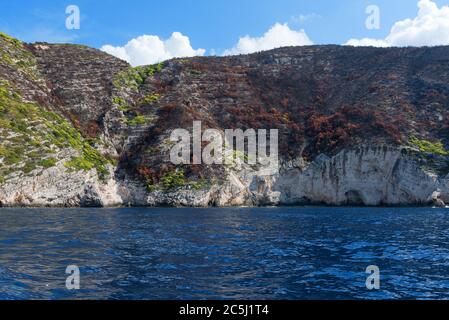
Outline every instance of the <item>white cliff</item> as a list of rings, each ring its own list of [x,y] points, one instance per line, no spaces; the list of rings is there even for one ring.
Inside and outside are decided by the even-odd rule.
[[[122,200],[118,193],[117,186],[112,174],[108,179],[104,181],[99,178],[95,170],[86,172],[82,171],[77,172],[67,169],[62,162],[51,168],[41,171],[36,171],[25,177],[18,176],[9,180],[0,187],[0,205],[7,207],[17,206],[30,207],[75,207],[82,206],[86,207],[91,206],[99,207],[104,206],[118,206],[122,204]]]
[[[195,207],[218,206],[222,207],[231,206],[295,205],[304,204],[347,205],[383,206],[394,205],[442,205],[449,202],[449,176],[440,179],[434,174],[423,170],[403,149],[383,146],[371,147],[366,146],[358,148],[345,150],[330,158],[322,154],[310,165],[298,160],[299,165],[285,164],[278,174],[270,176],[259,176],[250,168],[244,165],[235,171],[229,170],[224,184],[215,185],[203,190],[183,189],[167,192],[161,190],[149,193],[143,185],[128,180],[116,181],[110,167],[110,177],[104,181],[98,178],[95,170],[87,172],[71,172],[61,165],[55,166],[31,177],[12,179],[0,187],[0,203],[4,206],[124,206],[190,206]]]

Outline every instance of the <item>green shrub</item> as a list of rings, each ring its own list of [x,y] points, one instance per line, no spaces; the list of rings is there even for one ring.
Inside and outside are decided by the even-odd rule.
[[[206,185],[204,181],[203,180],[201,181],[193,181],[188,183],[194,190],[198,191],[204,189]]]
[[[94,168],[94,164],[90,162],[82,157],[74,157],[63,165],[67,167],[68,168],[73,169],[77,171],[88,171]]]
[[[135,126],[144,125],[147,123],[147,118],[146,120],[145,116],[139,115],[135,117],[135,118],[127,120],[127,124],[131,126]]]
[[[153,192],[157,189],[155,185],[151,182],[148,182],[147,184],[147,188],[148,192]]]
[[[121,104],[125,104],[125,103],[124,99],[123,99],[119,97],[115,97],[112,99],[112,103],[118,106],[123,105]]]
[[[194,76],[198,76],[202,75],[202,72],[197,70],[190,70],[190,75]]]
[[[22,159],[22,157],[18,154],[13,151],[11,151],[5,155],[5,163],[11,165],[20,163]]]
[[[144,84],[147,78],[152,76],[157,73],[161,72],[164,66],[163,62],[155,65],[145,66],[141,66],[129,69],[125,71],[118,73],[114,82],[114,86],[119,89],[124,88],[130,88],[136,90],[138,90],[140,86]]]
[[[160,99],[160,95],[158,94],[153,94],[145,97],[139,101],[139,105],[146,105],[151,104],[158,101]]]
[[[0,174],[5,177],[5,170],[20,171],[26,174],[32,171],[37,165],[45,168],[55,166],[57,159],[49,158],[49,154],[57,153],[62,149],[70,148],[77,152],[80,156],[69,161],[66,166],[71,168],[87,170],[96,168],[98,173],[103,176],[108,174],[107,165],[109,160],[98,152],[93,146],[97,143],[91,139],[85,139],[77,129],[67,120],[58,114],[44,109],[37,104],[24,102],[20,95],[15,92],[6,81],[0,81],[0,124],[4,137],[10,136],[9,139],[0,139],[0,158],[3,158],[3,168],[0,168]]]
[[[31,172],[36,169],[36,163],[34,162],[27,162],[23,168],[23,172],[26,174],[27,174]]]
[[[186,185],[184,170],[180,169],[177,170],[168,172],[161,179],[161,183],[164,189],[168,191],[169,190],[171,190],[182,187]]]
[[[52,158],[48,158],[40,161],[39,165],[45,168],[50,168],[56,165],[57,161],[57,159]]]
[[[125,100],[119,97],[114,97],[112,101],[112,102],[119,110],[123,112],[127,112],[129,111],[131,107],[127,104]]]
[[[411,145],[417,148],[422,152],[436,154],[440,155],[447,156],[449,155],[449,151],[447,151],[442,143],[440,142],[433,143],[429,141],[416,138],[417,137],[412,137],[409,141]]]

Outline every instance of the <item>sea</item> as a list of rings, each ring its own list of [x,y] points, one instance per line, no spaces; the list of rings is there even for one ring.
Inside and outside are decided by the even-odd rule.
[[[49,299],[74,300],[85,299],[164,300],[168,299],[187,300],[324,300],[445,299],[449,299],[449,210],[432,208],[283,207],[271,208],[178,208],[62,209],[12,209],[0,208],[0,299]]]

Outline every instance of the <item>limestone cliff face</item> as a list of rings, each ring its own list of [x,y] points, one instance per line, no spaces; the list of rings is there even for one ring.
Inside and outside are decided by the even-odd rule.
[[[226,182],[202,192],[178,192],[170,194],[154,194],[147,198],[147,205],[165,205],[184,206],[188,205],[203,206],[215,205],[222,206],[236,205],[241,206],[318,204],[333,205],[363,205],[370,206],[393,205],[397,206],[438,204],[448,199],[448,177],[439,179],[436,175],[426,171],[419,167],[414,159],[403,149],[380,146],[364,146],[356,149],[343,150],[332,158],[321,156],[311,163],[302,167],[285,166],[279,174],[271,176],[256,176],[250,168],[243,168],[237,172],[229,172]]]
[[[20,206],[43,207],[76,207],[80,206],[87,207],[120,206],[124,203],[118,193],[116,182],[111,178],[105,181],[99,179],[94,171],[90,171],[70,172],[61,164],[32,176],[19,177],[8,180],[0,189],[1,194],[0,199],[3,206]]]
[[[327,204],[355,204],[375,206],[384,205],[426,204],[430,201],[433,192],[437,191],[436,177],[424,172],[415,162],[401,152],[401,150],[384,147],[369,146],[350,150],[344,150],[332,158],[321,159],[302,172],[292,171],[278,182],[281,193],[281,201],[288,202],[300,202],[308,199],[313,202],[321,202]],[[295,183],[297,187],[292,187]]]
[[[175,59],[157,65],[132,68],[125,62],[93,49],[76,45],[26,44],[0,33],[0,201],[0,206],[240,206],[315,204],[338,205],[445,205],[449,200],[449,47],[388,49],[317,46],[279,49],[252,55],[234,57]],[[280,171],[275,174],[261,176],[255,168],[237,159],[236,165],[174,165],[169,160],[171,130],[178,128],[192,130],[192,121],[202,121],[203,129],[279,129]]]
[[[156,191],[150,192],[142,185],[125,180],[117,181],[112,178],[101,182],[93,172],[70,173],[63,167],[57,166],[47,170],[42,174],[31,177],[13,179],[1,187],[1,203],[6,206],[121,206],[125,205],[140,206],[193,206],[197,207],[218,206],[302,205],[307,204],[385,206],[425,205],[449,203],[449,177],[439,178],[434,174],[424,171],[404,150],[382,146],[365,146],[357,149],[344,150],[332,158],[324,156],[303,167],[284,167],[280,174],[269,176],[257,176],[251,168],[243,166],[237,171],[229,171],[224,182],[199,190],[180,190],[169,192]]]

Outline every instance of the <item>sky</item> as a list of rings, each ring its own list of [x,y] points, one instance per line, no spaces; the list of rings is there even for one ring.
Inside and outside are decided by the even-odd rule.
[[[290,45],[335,44],[385,46],[413,46],[449,44],[449,0],[252,0],[94,0],[34,0],[15,0],[0,2],[0,30],[27,42],[43,41],[48,42],[83,44],[100,49],[117,56],[135,65],[156,63],[173,57],[203,55],[226,55],[255,52]],[[75,5],[80,11],[79,29],[67,29],[67,20],[75,17],[73,11],[65,12],[69,5]]]

